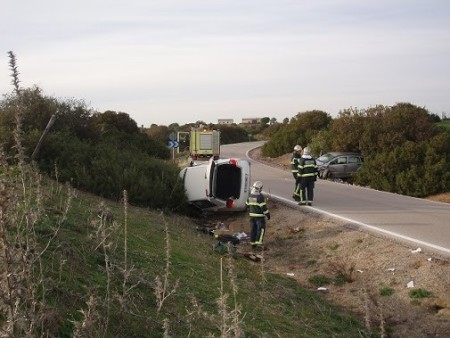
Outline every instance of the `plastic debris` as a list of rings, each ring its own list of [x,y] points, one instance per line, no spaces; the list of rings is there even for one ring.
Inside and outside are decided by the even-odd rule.
[[[287,273],[287,277],[288,276],[292,277],[296,275],[293,273]]]
[[[393,266],[392,268],[388,268],[387,271],[392,272],[396,271],[395,270],[395,269]]]
[[[407,283],[407,288],[413,288],[414,286],[414,281],[411,281]]]
[[[318,287],[317,290],[320,291],[326,291],[329,290],[325,287]]]
[[[420,247],[414,250],[411,250],[412,253],[418,253],[422,251],[422,250]]]
[[[356,270],[357,272],[362,273],[363,273],[363,270]]]
[[[427,259],[427,261],[431,262],[432,260],[431,256],[430,258]]]
[[[243,239],[248,237],[246,233],[244,232],[235,232],[237,233],[233,233],[233,236],[239,239]]]

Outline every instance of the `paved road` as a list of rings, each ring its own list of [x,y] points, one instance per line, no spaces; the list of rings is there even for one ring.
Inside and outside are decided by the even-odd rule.
[[[317,212],[345,222],[357,225],[364,229],[378,233],[400,241],[415,249],[419,247],[423,250],[450,257],[450,204],[437,202],[395,194],[323,180],[317,180],[316,185],[314,203],[312,207],[298,206],[296,202],[291,198],[294,187],[294,181],[292,175],[286,171],[268,166],[253,160],[248,157],[248,150],[261,146],[262,142],[249,142],[240,144],[226,145],[221,146],[221,157],[230,157],[248,158],[252,163],[252,181],[259,180],[264,182],[264,192],[271,195],[273,199],[281,201],[295,208],[301,208],[310,212]]]

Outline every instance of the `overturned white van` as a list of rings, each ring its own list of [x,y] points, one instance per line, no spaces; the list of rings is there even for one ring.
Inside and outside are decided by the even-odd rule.
[[[188,203],[204,211],[240,211],[246,209],[246,201],[248,197],[250,189],[250,162],[242,159],[216,159],[212,158],[207,162],[192,165],[181,170],[180,176],[183,180],[186,193],[188,199]]]

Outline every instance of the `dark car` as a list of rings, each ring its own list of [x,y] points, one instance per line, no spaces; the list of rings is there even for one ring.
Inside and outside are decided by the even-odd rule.
[[[361,154],[353,152],[331,152],[325,154],[316,159],[319,171],[318,176],[323,179],[334,178],[340,178],[342,179],[351,177],[356,171],[358,171],[363,163],[363,157]]]

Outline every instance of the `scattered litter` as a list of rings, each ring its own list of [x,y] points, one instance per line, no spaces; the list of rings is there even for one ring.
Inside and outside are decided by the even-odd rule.
[[[246,233],[244,232],[235,232],[237,233],[233,233],[233,236],[239,239],[247,238],[248,237]]]
[[[318,286],[317,291],[326,291],[329,290],[325,287],[319,287]]]
[[[357,272],[362,273],[363,273],[363,270],[356,270]]]
[[[414,281],[411,281],[407,283],[407,288],[413,288],[414,286]]]
[[[216,229],[221,230],[229,230],[229,229],[228,225],[227,225],[222,222],[220,223],[217,225],[216,224]]]
[[[427,259],[427,261],[431,262],[432,260],[431,256],[430,258]]]
[[[261,255],[249,253],[244,253],[243,256],[255,262],[259,262],[261,261],[263,257]]]
[[[293,273],[287,273],[287,277],[288,276],[292,277],[296,275]]]
[[[411,250],[412,253],[418,253],[422,251],[422,250],[420,247],[414,250]]]
[[[294,233],[298,233],[302,231],[303,229],[299,226],[295,227],[289,227],[290,232]]]
[[[396,271],[395,270],[395,268],[391,267],[393,268],[388,268],[387,271],[392,272]]]

